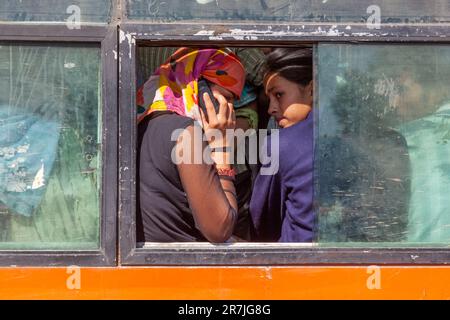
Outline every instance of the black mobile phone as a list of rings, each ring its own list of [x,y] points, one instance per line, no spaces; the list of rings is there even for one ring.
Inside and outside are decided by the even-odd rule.
[[[203,111],[207,119],[208,116],[205,102],[203,98],[204,93],[207,92],[213,103],[213,104],[216,114],[219,112],[219,106],[220,108],[219,102],[215,99],[213,94],[208,83],[206,79],[202,79],[198,81],[198,88],[199,106]]]

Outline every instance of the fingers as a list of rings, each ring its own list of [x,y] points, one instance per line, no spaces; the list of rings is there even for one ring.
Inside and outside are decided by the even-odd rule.
[[[206,92],[203,96],[207,112],[208,120],[208,124],[210,128],[216,128],[220,129],[228,127],[228,119],[230,115],[229,107],[228,102],[224,96],[219,93],[214,92],[214,98],[218,101],[219,105],[219,112],[216,114],[213,103],[210,97]]]
[[[205,100],[205,105],[207,113],[208,122],[209,126],[215,127],[214,126],[217,122],[217,117],[212,100],[208,93],[204,93],[203,96],[204,102]]]
[[[205,131],[209,128],[209,124],[206,118],[206,116],[203,111],[202,108],[199,108],[200,117],[202,122],[202,127]]]
[[[217,92],[213,92],[214,97],[217,101],[219,105],[219,111],[217,114],[210,96],[206,93],[203,94],[203,100],[204,98],[207,113],[207,117],[203,112],[201,115],[204,127],[206,122],[208,128],[224,129],[231,128],[235,128],[236,120],[236,116],[234,110],[233,104],[228,102],[224,96]]]
[[[216,91],[217,92],[213,92],[214,96],[219,103],[219,108],[218,117],[219,121],[226,122],[228,118],[229,114],[229,111],[228,102],[226,98],[218,92]]]
[[[234,110],[234,107],[232,103],[228,103],[228,116],[227,123],[228,121],[227,127],[230,128],[235,128],[236,124],[236,114]]]

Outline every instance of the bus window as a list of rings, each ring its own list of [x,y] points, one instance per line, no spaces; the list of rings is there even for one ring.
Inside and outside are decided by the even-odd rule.
[[[99,249],[100,211],[99,201],[101,174],[101,141],[100,128],[101,89],[100,48],[96,46],[84,46],[70,45],[63,46],[44,44],[37,45],[1,44],[0,50],[0,250]]]
[[[326,245],[346,242],[356,246],[361,242],[363,246],[391,244],[425,246],[442,245],[450,243],[450,217],[448,213],[450,185],[450,98],[448,87],[450,76],[450,46],[394,45],[323,45],[318,46],[318,59],[319,113],[316,146],[316,198],[319,209],[318,241]]]
[[[214,0],[166,0],[162,1],[146,0],[129,0],[127,8],[128,19],[133,20],[159,22],[159,21],[170,22],[187,20],[200,21],[254,21],[334,23],[356,23],[367,22],[377,28],[377,24],[404,23],[442,23],[450,21],[450,8],[447,0],[440,0],[431,2],[403,0],[398,1],[384,0],[357,0],[323,1],[262,0],[258,1]]]
[[[282,176],[279,170],[269,182],[260,177],[264,167],[259,160],[254,167],[236,165],[237,169],[247,173],[244,179],[238,179],[235,184],[240,212],[249,218],[239,220],[230,242],[273,242],[316,243],[320,245],[381,246],[441,245],[450,242],[450,224],[445,211],[449,204],[446,196],[450,187],[448,159],[450,131],[448,108],[450,99],[446,85],[450,75],[450,49],[446,46],[394,45],[341,45],[319,44],[315,58],[317,70],[315,98],[312,102],[311,120],[314,124],[314,169],[314,198],[305,205],[313,207],[310,220],[291,214],[300,210],[298,200],[306,196],[307,183],[298,192],[285,196],[285,188],[291,190],[296,188],[283,176],[279,185],[273,181]],[[287,48],[243,48],[229,48],[240,57],[246,70],[246,81],[254,87],[254,111],[258,120],[262,120],[265,114],[273,112],[270,91],[269,53],[284,50],[286,55],[290,52],[313,49],[307,47]],[[142,93],[142,88],[150,87],[148,80],[163,63],[171,62],[172,71],[176,66],[177,47],[142,47],[137,48],[137,72],[138,106],[149,93]],[[138,211],[137,242],[209,242],[202,234],[183,237],[172,233],[169,221]],[[290,163],[288,159],[294,159],[296,147],[306,150],[304,133],[298,133],[289,144],[289,150],[279,149],[280,168],[289,163],[291,173],[302,158]],[[254,127],[259,133],[270,127],[284,139],[293,130],[282,125],[288,120],[273,117],[268,121],[262,121]],[[296,229],[286,227],[287,221],[297,219],[312,229],[310,233],[282,231]],[[277,198],[282,204],[280,209],[273,205],[272,193],[263,188],[267,182],[267,188],[279,188]],[[160,235],[153,237],[148,226],[157,220],[169,229],[157,228]],[[198,232],[196,219],[185,222]],[[166,212],[171,205],[167,204],[152,212]],[[244,114],[237,103],[236,114],[238,118]],[[298,175],[291,180],[300,183],[304,176]],[[298,69],[298,74],[310,71],[312,80],[312,69]],[[142,186],[142,175],[149,174],[142,171],[138,177]],[[144,193],[140,193],[140,199],[148,197]],[[258,148],[265,148],[260,139]],[[296,104],[296,111],[303,107]]]
[[[112,2],[111,0],[101,0],[97,1],[83,0],[76,1],[64,0],[40,0],[39,2],[31,0],[23,0],[19,1],[13,0],[2,0],[0,4],[0,21],[23,22],[38,22],[42,23],[51,22],[66,22],[74,25],[68,28],[78,28],[77,23],[105,23],[110,21]]]
[[[181,187],[169,191],[171,183],[161,177],[173,173],[176,181],[179,174],[175,166],[168,163],[161,168],[155,159],[161,157],[170,161],[170,150],[162,156],[160,147],[154,147],[154,138],[147,139],[152,125],[164,120],[159,119],[139,122],[139,143],[140,171],[138,177],[141,187],[138,191],[140,200],[137,220],[138,232],[137,241],[143,242],[152,239],[164,239],[169,242],[189,241],[197,236],[199,240],[206,240],[195,227],[192,214],[185,214],[186,220],[178,219],[178,209],[185,206],[186,199],[184,195],[189,186]],[[257,130],[262,127],[266,128],[268,123],[267,108],[261,96],[263,83],[264,51],[259,48],[229,48],[229,52],[216,50],[218,55],[224,54],[221,59],[226,59],[227,54],[241,60],[235,66],[242,65],[242,73],[238,75],[230,73],[229,83],[234,83],[239,75],[243,89],[239,89],[240,99],[233,102],[236,119],[236,129],[241,130],[242,136],[235,135],[235,160],[236,180],[234,186],[238,205],[237,224],[234,234],[240,239],[250,240],[249,206],[252,189],[252,181],[257,173],[257,159],[250,161],[249,150],[253,148],[256,154],[258,149]],[[215,49],[208,48],[196,50],[187,48],[184,56],[177,53],[180,48],[174,47],[137,47],[137,67],[138,108],[150,110],[158,104],[158,108],[153,110],[153,115],[161,113],[163,104],[174,113],[185,116],[178,119],[187,119],[191,117],[187,108],[185,113],[170,105],[178,97],[177,92],[182,93],[184,107],[191,98],[200,99],[200,95],[195,88],[205,74],[196,74],[197,70],[204,68],[202,55],[206,56]],[[190,226],[189,231],[178,230],[176,235],[164,231],[151,221],[167,219],[166,223],[176,226],[185,223]],[[177,96],[172,99],[163,99],[153,104],[153,98],[158,100],[158,92],[166,87],[157,88],[166,80],[170,81],[164,96],[170,91]],[[170,69],[158,70],[169,61],[174,72],[166,78],[165,73]],[[180,70],[188,60],[195,64],[193,69]],[[225,89],[233,90],[233,85],[228,85],[226,79],[222,82]],[[153,133],[163,139],[163,132],[157,130]],[[164,171],[161,175],[151,176],[158,170]],[[194,91],[190,94],[184,94],[191,86]],[[176,202],[177,211],[169,204]],[[169,141],[171,137],[167,136],[165,144],[174,142]],[[160,150],[152,157],[152,150]],[[201,193],[202,199],[206,196],[203,189]],[[226,67],[221,65],[221,60],[217,60],[216,64]],[[190,205],[184,209],[190,211]],[[147,149],[149,142],[153,145]],[[220,68],[213,73],[218,74]],[[154,160],[149,161],[148,155]],[[161,194],[155,198],[156,193]],[[178,54],[181,58],[175,58]],[[150,191],[159,189],[155,192]]]

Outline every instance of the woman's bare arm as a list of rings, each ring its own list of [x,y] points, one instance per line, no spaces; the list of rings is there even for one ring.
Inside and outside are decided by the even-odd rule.
[[[212,158],[216,161],[216,165],[205,163],[202,158],[201,164],[195,164],[194,160],[194,152],[191,152],[187,158],[185,153],[183,158],[184,162],[177,165],[183,187],[185,191],[198,228],[202,233],[210,242],[217,243],[225,242],[231,237],[235,224],[237,216],[237,206],[236,193],[233,181],[231,180],[219,177],[216,168],[230,168],[230,159],[226,156],[222,158],[222,154],[212,154]],[[177,154],[181,154],[182,149],[194,151],[194,126],[190,126],[185,129],[178,140],[177,147]],[[208,146],[207,142],[202,142],[202,150],[204,151]]]

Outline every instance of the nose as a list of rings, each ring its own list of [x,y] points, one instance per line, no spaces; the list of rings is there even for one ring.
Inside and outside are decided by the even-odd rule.
[[[277,109],[276,104],[272,101],[269,102],[268,114],[273,116],[274,115],[277,113]]]

